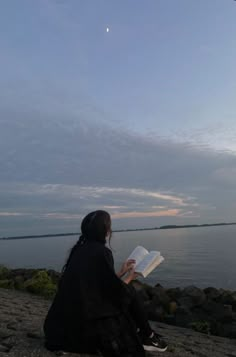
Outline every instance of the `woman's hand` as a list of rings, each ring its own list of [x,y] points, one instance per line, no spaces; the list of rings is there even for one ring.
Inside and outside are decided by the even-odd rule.
[[[120,270],[117,274],[118,277],[121,277],[131,270],[134,266],[136,262],[134,259],[130,259],[126,261],[122,264],[122,266]]]
[[[133,280],[134,280],[140,275],[135,272],[135,268],[133,266],[130,271],[126,278],[124,280],[125,283],[128,284]]]

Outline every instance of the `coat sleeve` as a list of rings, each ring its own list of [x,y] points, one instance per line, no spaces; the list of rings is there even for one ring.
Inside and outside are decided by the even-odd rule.
[[[129,304],[130,304],[132,299],[132,295],[130,287],[119,278],[116,274],[114,267],[114,261],[112,253],[107,247],[104,252],[104,278],[103,285],[106,293],[109,297],[110,300],[116,305],[123,309],[126,309]]]

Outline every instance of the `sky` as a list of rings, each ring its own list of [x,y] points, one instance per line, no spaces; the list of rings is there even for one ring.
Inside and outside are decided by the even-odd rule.
[[[114,229],[155,227],[166,224],[193,224],[236,220],[236,3],[232,0],[36,0],[2,0],[0,8],[0,236],[65,232],[78,232],[82,216],[95,209],[104,209],[112,214]]]

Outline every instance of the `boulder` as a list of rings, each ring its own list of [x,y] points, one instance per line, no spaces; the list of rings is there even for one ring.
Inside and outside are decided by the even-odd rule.
[[[212,321],[227,322],[228,322],[232,321],[233,317],[232,305],[223,305],[219,303],[212,301],[207,301],[202,307],[204,311],[206,311],[208,314],[208,319]]]
[[[130,284],[134,287],[136,291],[145,290],[147,287],[147,285],[143,283],[138,280],[133,280]]]
[[[175,314],[166,314],[165,317],[164,321],[166,324],[175,325],[176,325],[176,318]]]
[[[178,288],[170,288],[166,290],[166,294],[168,295],[171,300],[176,301],[181,297],[182,291],[181,289],[177,287]]]
[[[148,318],[149,319],[153,321],[163,321],[165,316],[165,312],[162,306],[161,305],[157,305],[152,301],[149,300],[149,301],[144,302],[145,311],[146,311]]]
[[[150,310],[148,314],[148,319],[155,321],[163,322],[165,319],[165,311],[163,307],[161,306],[156,306],[158,307],[154,307],[151,309]]]
[[[148,301],[149,300],[149,296],[147,292],[147,285],[137,280],[133,280],[131,284],[137,292],[138,294],[144,302]]]
[[[236,322],[232,322],[231,327],[231,333],[230,337],[236,339]]]
[[[206,296],[204,292],[201,289],[194,286],[191,286],[184,288],[182,292],[182,296],[186,297],[190,297],[192,300],[194,306],[202,305],[206,300]]]
[[[193,308],[192,307],[191,312],[192,312],[194,321],[209,321],[212,319],[209,317],[209,313],[202,308],[202,307],[198,306]]]
[[[169,304],[169,314],[172,315],[176,313],[177,307],[177,303],[175,301],[171,301]]]
[[[190,325],[193,321],[193,316],[190,310],[185,307],[179,307],[181,306],[177,307],[176,313],[175,315],[176,325],[183,327],[186,327]]]
[[[221,304],[232,305],[234,311],[236,311],[236,291],[233,291],[223,290],[221,295],[219,301]]]
[[[178,304],[182,307],[189,309],[193,308],[195,306],[194,302],[192,298],[188,296],[184,296],[178,299]]]
[[[158,305],[162,305],[164,308],[168,310],[169,305],[170,301],[170,299],[166,293],[165,289],[163,287],[159,286],[157,287],[152,288],[150,287],[147,291],[147,292],[149,296],[154,303],[154,304]]]
[[[207,297],[207,299],[212,300],[218,300],[220,297],[222,293],[221,291],[213,287],[209,287],[205,289],[204,288],[204,292]]]

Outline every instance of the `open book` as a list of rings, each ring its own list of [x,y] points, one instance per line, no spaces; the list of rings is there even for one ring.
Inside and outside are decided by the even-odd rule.
[[[137,246],[127,259],[132,259],[136,260],[135,268],[135,272],[139,274],[144,278],[148,276],[164,259],[158,251],[150,251],[150,252],[141,246]]]

